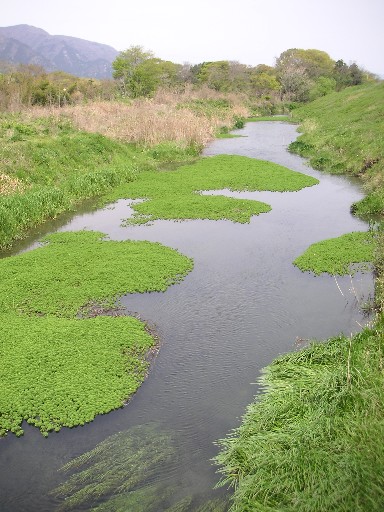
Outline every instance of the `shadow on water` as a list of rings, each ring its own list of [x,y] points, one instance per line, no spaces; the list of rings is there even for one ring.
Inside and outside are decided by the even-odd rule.
[[[133,477],[144,467],[145,478],[125,490],[141,489],[141,494],[128,494],[129,510],[165,510],[184,499],[185,507],[176,510],[198,511],[202,502],[222,497],[226,491],[211,491],[219,478],[210,460],[216,453],[214,442],[239,425],[240,418],[258,390],[256,384],[260,370],[279,354],[300,348],[304,339],[323,339],[341,333],[350,334],[359,330],[367,320],[358,306],[373,293],[373,277],[367,274],[337,278],[323,275],[318,277],[301,273],[291,262],[314,242],[352,231],[366,231],[368,225],[350,215],[350,205],[363,196],[359,184],[346,178],[322,174],[308,167],[304,160],[287,152],[286,147],[297,135],[294,125],[276,122],[248,124],[240,133],[246,137],[216,140],[203,152],[206,156],[227,153],[269,160],[318,178],[321,184],[293,193],[240,193],[220,192],[231,196],[260,199],[272,205],[272,211],[252,218],[249,224],[236,224],[226,221],[155,222],[152,226],[121,227],[121,220],[130,216],[129,201],[122,200],[111,206],[100,210],[87,209],[73,217],[64,217],[46,229],[66,230],[91,229],[104,232],[116,240],[132,239],[158,241],[194,258],[194,269],[183,282],[171,287],[164,293],[128,295],[121,299],[124,306],[154,324],[161,338],[161,350],[152,367],[150,376],[126,407],[97,418],[89,425],[51,435],[46,439],[33,427],[26,426],[24,438],[9,437],[1,441],[0,471],[1,475],[0,510],[15,512],[52,512],[64,499],[50,492],[70,477],[58,469],[118,433],[143,433],[133,453],[140,449],[140,443],[147,440],[155,451],[152,435],[166,447],[163,462],[145,466],[145,458],[132,458]],[[149,496],[152,491],[158,494],[161,487],[164,496],[151,506]],[[92,500],[75,506],[72,510],[89,510]],[[125,510],[116,500],[104,510]],[[19,245],[18,250],[25,250],[33,241]],[[75,491],[70,484],[67,497]],[[151,435],[146,430],[146,425],[152,425]]]

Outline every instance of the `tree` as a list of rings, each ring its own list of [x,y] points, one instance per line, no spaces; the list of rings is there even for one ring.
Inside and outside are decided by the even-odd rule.
[[[307,101],[310,95],[309,92],[313,87],[314,83],[321,77],[326,77],[331,78],[335,63],[326,52],[313,49],[307,50],[294,48],[285,51],[276,59],[276,71],[282,87],[282,94],[292,101]]]
[[[306,50],[293,48],[285,51],[276,60],[276,69],[278,73],[282,71],[287,67],[294,67],[303,68],[310,79],[314,79],[320,76],[331,76],[335,63],[326,52],[314,49],[310,49]]]
[[[274,92],[278,91],[281,87],[280,84],[275,77],[267,73],[263,72],[261,73],[251,74],[251,82],[252,88],[256,95],[256,96],[261,97],[261,96],[270,95]]]
[[[154,58],[154,54],[150,51],[144,51],[142,47],[132,45],[130,48],[120,53],[112,63],[113,73],[113,78],[118,80],[121,90],[123,96],[131,96],[133,91],[135,88],[135,73],[137,72],[137,68],[149,59]]]
[[[333,71],[333,76],[336,81],[338,90],[349,86],[362,84],[364,80],[364,74],[362,70],[354,63],[349,66],[340,58],[335,64]]]
[[[165,61],[155,57],[153,53],[149,51],[145,51],[139,46],[131,46],[130,48],[120,53],[112,64],[113,70],[113,78],[119,81],[121,91],[123,95],[134,98],[151,96],[160,85],[167,87],[171,87],[177,83],[179,79],[178,76],[181,66],[173,63],[169,61]]]
[[[130,92],[130,96],[134,98],[143,97],[151,97],[160,86],[170,87],[177,82],[177,78],[178,66],[170,61],[166,61],[156,58],[152,58],[144,61],[136,67],[129,81],[128,86]]]
[[[317,80],[309,92],[309,100],[313,100],[319,97],[324,96],[336,90],[336,79],[322,76],[317,79]]]

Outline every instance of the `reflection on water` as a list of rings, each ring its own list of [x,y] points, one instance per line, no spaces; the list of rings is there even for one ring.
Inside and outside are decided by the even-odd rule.
[[[84,212],[60,224],[57,220],[55,229],[67,230],[92,229],[104,232],[116,240],[130,239],[158,241],[194,258],[194,270],[183,281],[164,292],[122,297],[124,306],[154,324],[161,337],[161,349],[148,379],[126,408],[99,417],[89,425],[71,430],[65,429],[44,439],[37,430],[27,426],[23,438],[17,439],[11,436],[1,441],[0,471],[1,475],[0,511],[52,512],[62,499],[49,493],[66,478],[58,469],[73,458],[93,448],[109,436],[142,425],[156,422],[173,435],[177,454],[150,481],[155,487],[167,474],[177,491],[174,501],[193,498],[193,503],[220,496],[226,491],[210,491],[219,478],[209,460],[217,453],[214,442],[239,425],[240,418],[258,390],[256,384],[260,369],[280,354],[297,348],[298,341],[324,338],[341,333],[350,334],[359,330],[366,321],[358,306],[373,293],[373,276],[358,274],[352,279],[348,276],[336,279],[325,275],[317,277],[300,272],[292,263],[310,244],[348,232],[366,230],[368,225],[349,214],[350,205],[363,196],[358,184],[344,178],[324,175],[307,167],[304,160],[287,152],[285,147],[297,136],[294,125],[275,123],[249,123],[241,133],[247,137],[217,140],[204,151],[206,155],[229,153],[270,160],[319,179],[321,184],[293,193],[241,193],[219,192],[239,197],[254,198],[272,205],[271,213],[253,217],[249,224],[236,224],[226,221],[191,221],[185,222],[157,221],[151,226],[121,227],[121,220],[130,216],[129,201],[120,201],[108,208]],[[198,510],[197,505],[191,507],[185,510]],[[138,505],[133,511],[145,510]]]

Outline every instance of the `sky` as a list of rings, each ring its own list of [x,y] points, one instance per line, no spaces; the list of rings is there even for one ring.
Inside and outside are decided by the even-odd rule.
[[[156,57],[176,63],[197,64],[206,61],[229,60],[253,66],[260,64],[274,65],[276,57],[289,48],[315,49],[325,51],[335,60],[342,59],[348,64],[355,62],[361,67],[384,78],[384,0],[191,0],[187,2],[182,0],[67,0],[63,1],[41,0],[3,0],[0,17],[0,26],[27,24],[42,28],[52,35],[68,35],[110,45],[119,51],[138,45],[153,52]]]

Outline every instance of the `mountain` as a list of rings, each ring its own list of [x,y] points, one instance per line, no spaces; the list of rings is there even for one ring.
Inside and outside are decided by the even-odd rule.
[[[51,35],[47,32],[39,28],[23,24],[6,27],[0,27],[0,60],[12,63],[34,64],[43,66],[47,72],[59,70],[67,72],[80,77],[99,78],[110,78],[112,74],[112,63],[119,52],[110,46],[74,37],[61,35]]]

